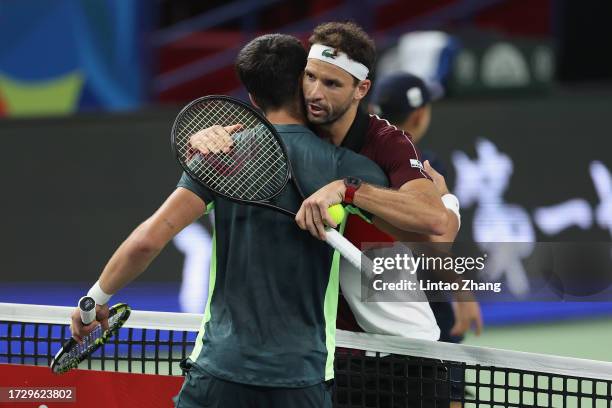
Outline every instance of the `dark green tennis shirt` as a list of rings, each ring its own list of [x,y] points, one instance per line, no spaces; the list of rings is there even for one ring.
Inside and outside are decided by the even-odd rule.
[[[190,359],[213,376],[231,381],[261,386],[284,387],[300,387],[312,385],[333,378],[333,360],[335,345],[335,328],[339,281],[338,267],[339,257],[328,244],[315,238],[298,227],[294,219],[271,209],[239,204],[215,196],[184,173],[177,186],[191,190],[205,201],[209,211],[214,205],[215,231],[209,283],[209,296],[202,326]],[[277,125],[277,129],[286,145],[295,176],[304,194],[308,196],[330,182],[351,175],[377,185],[387,186],[387,178],[377,165],[365,157],[323,141],[306,128],[299,125]],[[297,212],[302,200],[295,188],[291,188],[279,198],[280,205]]]

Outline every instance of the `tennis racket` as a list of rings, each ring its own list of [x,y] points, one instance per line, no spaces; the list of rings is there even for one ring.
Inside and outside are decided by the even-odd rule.
[[[57,353],[53,359],[50,366],[51,370],[55,373],[64,373],[74,368],[77,368],[78,364],[86,359],[90,356],[98,349],[109,341],[125,323],[129,317],[131,310],[128,305],[120,303],[113,306],[109,309],[109,330],[103,330],[100,324],[90,333],[83,338],[82,344],[79,344],[74,338],[70,338]],[[95,320],[96,311],[95,309],[96,305],[94,299],[86,296],[79,300],[79,307],[81,314],[81,319],[84,324],[88,324]]]
[[[176,157],[181,166],[190,177],[206,187],[215,194],[238,203],[249,204],[270,208],[292,217],[296,215],[292,210],[280,207],[275,203],[275,199],[292,183],[303,199],[304,195],[292,171],[286,148],[280,136],[270,122],[254,108],[243,102],[227,96],[205,96],[193,101],[183,108],[175,120],[171,134],[171,144]],[[190,137],[200,131],[216,125],[224,127],[241,124],[241,130],[232,135],[233,145],[230,151],[204,155],[190,145]],[[371,263],[355,246],[334,229],[326,228],[326,241],[353,265],[358,268],[362,268],[362,262]],[[372,269],[370,264],[368,270]]]

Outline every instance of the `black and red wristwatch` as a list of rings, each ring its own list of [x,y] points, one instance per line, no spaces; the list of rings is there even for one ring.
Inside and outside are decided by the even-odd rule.
[[[354,199],[355,192],[361,187],[362,180],[356,177],[349,176],[349,177],[344,178],[344,183],[346,188],[344,196],[343,202],[347,204],[352,204]]]

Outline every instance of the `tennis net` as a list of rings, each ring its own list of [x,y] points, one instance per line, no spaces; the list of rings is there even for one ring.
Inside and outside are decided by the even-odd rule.
[[[335,365],[334,402],[335,407],[447,407],[454,406],[477,407],[575,407],[612,408],[612,363],[479,347],[399,338],[387,336],[338,331]],[[115,338],[78,367],[83,369],[169,375],[183,375],[180,362],[188,356],[195,343],[202,316],[193,314],[133,311],[131,317]],[[69,316],[73,309],[67,307],[28,305],[0,303],[0,364],[49,365],[54,354],[69,335]]]

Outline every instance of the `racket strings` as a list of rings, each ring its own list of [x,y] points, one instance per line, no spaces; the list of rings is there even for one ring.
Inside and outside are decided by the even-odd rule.
[[[245,172],[251,177],[255,176],[249,185],[244,185],[245,190],[239,188],[242,181],[240,177],[222,177],[228,175],[222,173],[216,174],[212,174],[211,181],[216,182],[220,188],[227,190],[236,191],[242,196],[252,199],[261,189],[267,195],[274,195],[274,190],[260,180],[267,174],[257,167],[260,163],[258,160],[252,160],[258,156],[272,156],[275,145],[269,143],[262,146],[259,142],[262,138],[259,132],[265,132],[268,130],[264,126],[258,125],[258,126],[242,132],[234,139],[240,147],[235,150],[234,163],[234,167],[240,166],[241,171]],[[282,157],[277,157],[276,161],[271,163],[267,163],[269,168],[274,169],[274,165],[282,161]],[[280,167],[276,167],[277,172],[283,169]],[[257,189],[250,193],[249,189]]]
[[[201,174],[209,170],[205,164],[212,164],[216,173],[209,173],[209,182],[216,185],[218,190],[233,191],[237,195],[251,200],[260,196],[269,197],[274,195],[277,190],[268,184],[270,177],[269,171],[277,172],[271,176],[284,175],[285,170],[282,166],[284,160],[282,156],[277,158],[272,162],[262,162],[258,160],[254,160],[255,156],[272,156],[276,147],[272,144],[262,145],[255,140],[260,139],[256,133],[253,137],[247,137],[245,141],[239,144],[240,148],[235,150],[231,163],[222,154],[208,162],[204,160],[192,161],[190,167]],[[239,169],[241,173],[246,173],[251,179],[249,184],[244,184],[243,177],[231,177],[235,175],[232,170]],[[260,126],[260,129],[251,129],[243,132],[239,137],[243,138],[250,132],[267,131],[266,127]],[[262,163],[267,171],[262,171]],[[216,162],[221,157],[222,163]]]
[[[187,165],[193,174],[212,189],[227,196],[254,201],[266,200],[277,194],[285,185],[288,172],[288,167],[285,154],[279,142],[268,128],[262,124],[260,119],[246,108],[226,100],[208,100],[195,105],[188,109],[177,122],[175,133],[175,141],[180,160]],[[190,143],[191,136],[204,129],[217,125],[224,127],[242,123],[242,129],[232,135],[233,145],[229,153],[202,154],[194,150]]]
[[[95,348],[100,345],[100,341],[106,336],[106,333],[111,331],[119,324],[120,314],[115,314],[109,317],[109,330],[107,331],[103,330],[101,325],[96,326],[92,332],[82,338],[82,343],[76,344],[67,352],[62,355],[58,364],[57,371],[61,372],[77,366],[86,356],[90,355]]]
[[[216,104],[210,103],[210,105],[218,105],[213,107],[211,117],[206,125],[202,119],[198,120],[197,115],[189,121],[187,128],[189,136],[202,128],[209,127],[208,123],[217,122],[227,123],[231,122],[236,123],[235,120],[246,122],[245,128],[251,128],[241,134],[241,140],[247,141],[238,144],[238,149],[234,148],[234,155],[219,155],[219,158],[227,164],[230,157],[235,162],[236,156],[240,159],[244,157],[249,158],[258,149],[262,147],[261,141],[262,139],[260,132],[268,129],[260,125],[258,119],[253,115],[246,115],[238,109],[234,105],[230,105],[230,109],[222,110],[219,102]],[[271,152],[271,148],[276,147],[272,144],[268,144],[262,154],[269,156]],[[245,170],[252,171],[258,171],[252,166],[258,162],[251,160],[247,163],[251,165]],[[254,137],[248,138],[243,137],[250,130],[255,132]],[[183,145],[188,146],[189,139],[185,137]],[[251,125],[248,119],[252,122],[256,122]],[[219,166],[216,166],[216,170],[219,171]],[[229,179],[234,182],[238,179]],[[201,165],[198,169],[202,169]]]
[[[261,193],[266,196],[273,196],[277,190],[268,184],[268,178],[270,174],[262,170],[275,171],[280,174],[284,175],[283,170],[284,156],[277,156],[273,162],[263,162],[256,160],[249,161],[244,170],[250,174],[256,176],[251,181],[250,185],[246,185],[247,190],[240,193],[249,199],[257,196]],[[224,187],[231,190],[239,187],[240,178],[222,180],[221,178],[216,178],[220,183],[227,182]],[[260,154],[266,157],[272,157],[274,153],[273,149],[278,147],[273,144],[266,144]],[[263,126],[259,126],[259,128],[254,130],[255,132],[262,131],[266,132],[269,130]],[[261,164],[266,165],[267,169],[262,169]],[[282,183],[279,187],[282,188]]]
[[[252,129],[255,133],[254,138],[246,139],[252,141],[256,140],[258,147],[262,151],[258,153],[261,160],[253,160],[249,162],[249,166],[244,170],[248,176],[256,175],[250,184],[246,184],[247,190],[243,194],[250,199],[259,195],[272,196],[284,186],[284,181],[287,170],[285,157],[277,141],[271,133],[268,128],[260,124],[258,118],[249,112],[238,112],[244,117],[246,113],[254,123]],[[231,180],[228,188],[232,189],[237,187],[237,185],[240,180],[238,178]],[[276,179],[280,182],[275,185],[271,185],[270,181]],[[260,140],[265,140],[266,142],[261,146]]]
[[[183,126],[184,131],[179,133],[180,139],[183,143],[184,146],[189,144],[189,137],[198,131],[210,127],[204,122],[211,122],[211,120],[205,120],[206,118],[201,115],[202,109],[202,105],[196,105],[195,107],[185,113],[185,117],[189,118],[189,123]],[[219,106],[214,106],[216,101],[209,101],[206,106],[212,109],[212,113],[214,117],[223,120],[224,111],[223,113]],[[230,104],[227,116],[236,117],[231,114],[236,114],[236,107]]]

